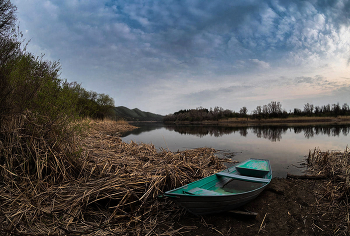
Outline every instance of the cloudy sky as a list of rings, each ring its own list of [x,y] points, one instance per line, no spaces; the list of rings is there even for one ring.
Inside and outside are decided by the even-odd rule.
[[[272,101],[279,101],[284,109],[302,108],[306,102],[317,105],[350,103],[350,1],[323,0],[297,1],[279,0],[191,1],[179,0],[175,1],[143,0],[11,0],[17,7],[17,16],[20,28],[26,39],[31,40],[27,50],[37,55],[45,54],[45,60],[61,61],[61,78],[81,83],[84,88],[109,95],[114,98],[116,106],[124,106],[165,115],[183,109],[195,108],[201,106],[207,108],[218,106],[236,111],[246,105],[249,113],[259,105],[265,105]]]

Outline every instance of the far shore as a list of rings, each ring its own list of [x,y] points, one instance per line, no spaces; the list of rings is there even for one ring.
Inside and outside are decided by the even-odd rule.
[[[235,118],[223,119],[216,121],[205,120],[203,121],[196,121],[192,122],[188,121],[172,122],[164,122],[170,124],[170,123],[181,124],[189,124],[220,125],[235,126],[268,125],[287,125],[291,126],[296,125],[309,125],[320,124],[318,125],[325,124],[323,125],[331,124],[335,124],[339,125],[344,124],[350,124],[350,116],[341,116],[337,117],[298,117],[282,118],[262,119],[240,118]]]

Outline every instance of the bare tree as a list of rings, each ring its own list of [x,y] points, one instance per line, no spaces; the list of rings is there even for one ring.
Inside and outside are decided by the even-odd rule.
[[[304,113],[309,115],[312,114],[314,109],[314,105],[312,104],[306,103],[304,106]]]
[[[256,114],[259,115],[261,115],[262,111],[262,107],[261,106],[257,106],[256,110]]]
[[[16,7],[9,1],[11,0],[0,0],[0,35],[4,36],[3,35],[14,26],[16,19],[15,13],[16,9]]]
[[[246,116],[248,111],[249,110],[245,107],[242,107],[240,110],[240,114],[244,116]]]
[[[274,115],[282,113],[282,106],[280,102],[272,101],[268,104],[269,113],[270,115],[272,114]]]
[[[15,6],[11,4],[10,0],[0,0],[0,67],[6,63],[9,59],[14,57],[18,52],[20,42],[19,44],[17,37],[19,37],[12,33],[15,31],[15,24],[16,18],[15,14],[16,8]]]

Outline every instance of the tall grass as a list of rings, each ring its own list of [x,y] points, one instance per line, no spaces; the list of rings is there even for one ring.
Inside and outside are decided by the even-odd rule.
[[[29,111],[27,111],[22,114],[16,115],[4,121],[1,131],[2,135],[1,156],[1,178],[5,181],[25,181],[29,180],[33,181],[38,180],[52,182],[63,181],[71,178],[79,169],[80,164],[79,155],[79,148],[75,140],[76,136],[75,127],[64,125],[64,121],[60,121],[52,122],[48,117],[36,115]]]

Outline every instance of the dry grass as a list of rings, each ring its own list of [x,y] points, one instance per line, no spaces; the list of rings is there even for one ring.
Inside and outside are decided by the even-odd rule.
[[[92,129],[93,130],[106,133],[110,133],[115,135],[121,133],[119,132],[123,132],[137,128],[137,127],[130,125],[127,121],[123,120],[114,121],[114,120],[107,119],[103,120],[98,120],[86,119],[82,122],[88,122]]]
[[[307,161],[308,163],[308,171],[312,172],[313,174],[326,176],[330,178],[341,178],[345,180],[349,178],[350,172],[350,150],[347,146],[344,152],[336,151],[330,151],[322,152],[319,148],[315,148],[312,153],[310,150]],[[347,181],[348,184],[348,179]]]
[[[77,158],[79,155],[79,148],[76,141],[77,135],[76,125],[64,125],[65,119],[53,121],[44,116],[39,116],[28,111],[21,115],[13,116],[7,119],[2,119],[0,133],[0,137],[2,141],[0,147],[0,181],[8,182],[24,180],[39,181],[35,184],[39,185],[42,182],[48,182],[53,183],[70,179],[75,177],[77,172],[81,168],[80,162]]]
[[[350,232],[350,206],[349,202],[350,188],[350,150],[347,146],[344,152],[332,151],[323,152],[319,149],[316,149],[312,152],[310,151],[307,161],[308,161],[308,171],[315,175],[327,177],[327,180],[324,181],[316,193],[316,199],[317,203],[316,207],[321,219],[326,215],[330,223],[328,227],[332,229],[334,235],[348,235]]]
[[[169,230],[167,235],[179,234],[187,229],[173,230],[169,220],[181,214],[182,210],[166,199],[161,199],[157,197],[165,191],[207,176],[224,168],[223,161],[214,156],[214,150],[209,148],[202,148],[174,153],[166,150],[157,151],[153,145],[122,142],[116,134],[133,127],[124,122],[103,121],[88,121],[90,128],[83,136],[79,136],[74,139],[75,144],[83,147],[73,173],[63,170],[72,164],[65,161],[68,159],[55,153],[59,164],[55,168],[66,173],[66,178],[62,178],[58,182],[32,177],[18,178],[8,171],[7,167],[2,165],[2,171],[9,180],[0,185],[0,229],[4,232],[16,234],[33,235],[43,234],[48,235],[80,234],[89,235],[108,235],[121,234],[146,235],[157,231],[159,226]],[[58,176],[65,175],[61,172]]]

